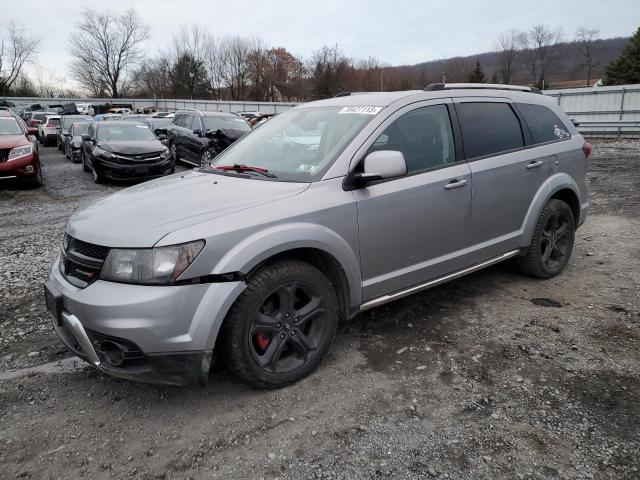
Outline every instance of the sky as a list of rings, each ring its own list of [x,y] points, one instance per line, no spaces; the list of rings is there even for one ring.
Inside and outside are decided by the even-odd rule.
[[[498,34],[513,28],[524,30],[538,23],[562,28],[565,39],[570,40],[578,27],[599,28],[601,38],[629,36],[640,26],[640,0],[541,0],[523,2],[518,0],[392,0],[261,0],[178,0],[108,0],[88,2],[80,0],[33,1],[25,3],[15,0],[0,0],[0,34],[3,30],[3,23],[12,18],[43,40],[38,60],[39,68],[44,74],[66,78],[69,59],[65,33],[72,30],[84,6],[121,13],[133,6],[150,27],[150,38],[144,49],[150,55],[165,47],[182,25],[199,24],[216,36],[232,35],[257,36],[271,46],[283,46],[296,55],[307,57],[320,46],[337,44],[349,58],[375,57],[382,62],[394,65],[413,64],[436,59],[468,55],[492,50]]]

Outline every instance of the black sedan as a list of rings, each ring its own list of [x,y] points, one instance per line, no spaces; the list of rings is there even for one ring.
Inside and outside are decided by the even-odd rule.
[[[91,122],[83,121],[74,123],[69,127],[68,133],[65,137],[64,149],[66,157],[74,163],[80,162],[81,158],[82,136],[87,134],[89,126]]]
[[[147,126],[136,122],[118,121],[109,122],[93,122],[89,127],[87,134],[82,136],[81,156],[84,171],[92,172],[93,178],[96,183],[101,183],[107,180],[144,180],[158,177],[174,172],[175,166],[167,149]]]

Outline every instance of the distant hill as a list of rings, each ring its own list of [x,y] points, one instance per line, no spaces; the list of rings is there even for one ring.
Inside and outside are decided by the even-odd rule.
[[[402,90],[410,88],[422,88],[429,83],[442,82],[442,72],[447,71],[447,81],[454,82],[466,81],[468,74],[474,67],[476,60],[480,62],[488,82],[495,80],[498,67],[498,57],[496,52],[487,52],[474,55],[429,61],[413,65],[392,67],[386,68],[384,72],[386,90]],[[547,88],[579,86],[586,84],[586,70],[579,67],[584,60],[575,42],[564,42],[559,44],[555,53],[546,78]],[[601,77],[607,64],[619,55],[631,37],[597,40],[594,45],[596,53],[597,62],[592,71],[592,84]],[[521,84],[531,84],[532,80],[521,53],[514,63],[514,77],[512,83]]]

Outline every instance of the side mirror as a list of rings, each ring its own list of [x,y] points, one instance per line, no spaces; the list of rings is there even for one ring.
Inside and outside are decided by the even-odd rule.
[[[369,154],[364,160],[364,171],[353,176],[362,184],[372,181],[400,177],[406,175],[407,171],[406,161],[401,151],[381,150]]]
[[[37,128],[29,127],[27,129],[27,135],[36,135],[38,134],[38,130]]]
[[[571,119],[572,124],[576,127],[578,127],[580,124],[581,123],[575,120],[576,119]]]
[[[86,134],[81,135],[82,141],[88,141],[90,142],[92,140],[90,136]]]

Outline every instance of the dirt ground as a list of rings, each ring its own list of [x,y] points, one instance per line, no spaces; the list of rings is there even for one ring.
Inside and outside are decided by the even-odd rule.
[[[543,282],[523,277],[508,262],[363,314],[341,328],[331,352],[318,371],[298,384],[276,391],[256,391],[238,383],[221,367],[216,367],[206,388],[181,388],[150,386],[109,378],[69,357],[55,337],[42,300],[41,287],[51,257],[56,253],[67,216],[86,201],[121,187],[93,185],[90,177],[51,148],[42,149],[46,188],[25,191],[3,183],[0,195],[0,478],[273,479],[431,479],[640,479],[640,142],[596,142],[590,164],[591,211],[586,223],[577,233],[575,251],[566,272],[557,278]]]

